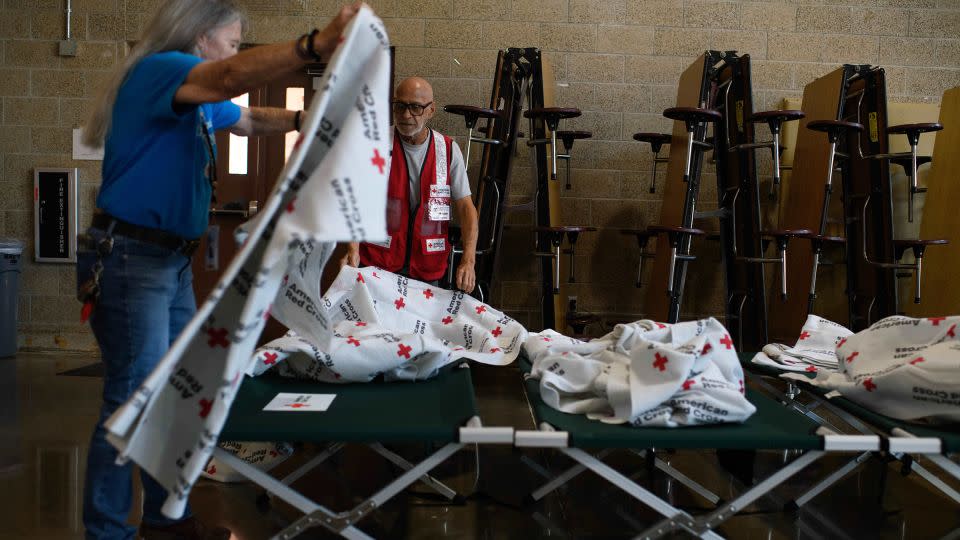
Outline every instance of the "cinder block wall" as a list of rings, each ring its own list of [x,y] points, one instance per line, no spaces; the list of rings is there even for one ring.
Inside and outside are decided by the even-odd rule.
[[[887,69],[891,100],[937,102],[945,89],[960,85],[960,3],[956,0],[804,0],[759,2],[683,0],[482,0],[462,2],[435,0],[386,0],[370,2],[387,23],[393,43],[398,46],[397,75],[424,75],[434,83],[438,105],[453,103],[487,104],[498,48],[540,46],[557,74],[556,102],[585,110],[569,127],[594,131],[594,139],[576,144],[573,163],[574,190],[562,192],[563,213],[566,223],[598,226],[601,232],[582,237],[577,263],[579,284],[571,287],[582,308],[617,320],[642,317],[644,291],[632,288],[638,255],[633,241],[616,233],[618,228],[643,226],[657,222],[660,200],[646,192],[650,154],[630,137],[636,131],[670,130],[660,112],[674,103],[677,77],[705,49],[737,50],[754,58],[755,108],[774,108],[783,97],[800,97],[804,84],[846,62],[879,64]],[[0,119],[0,234],[28,240],[19,316],[21,333],[28,348],[90,350],[96,345],[78,319],[79,307],[74,298],[75,277],[72,266],[32,264],[32,169],[38,165],[81,168],[81,224],[88,223],[100,177],[99,162],[71,161],[71,129],[81,125],[98,82],[123,53],[125,40],[132,40],[160,0],[73,0],[73,32],[80,45],[77,58],[61,58],[55,53],[64,31],[64,0],[3,0],[0,15]],[[328,0],[244,0],[251,22],[247,42],[263,43],[292,38],[326,21],[340,3]],[[528,257],[530,234],[519,225],[509,232],[501,284],[491,301],[532,326],[537,325],[537,270]],[[698,246],[704,257],[693,266],[684,311],[689,316],[723,313],[717,247],[708,243]],[[532,182],[526,155],[520,153],[512,196],[517,202],[531,195]],[[463,139],[465,131],[459,118],[439,113],[435,126]],[[708,175],[702,200],[716,204]]]

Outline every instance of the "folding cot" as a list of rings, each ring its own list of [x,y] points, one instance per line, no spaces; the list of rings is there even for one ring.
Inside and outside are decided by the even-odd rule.
[[[778,378],[783,372],[768,366],[757,365],[751,362],[752,354],[740,352],[740,360],[748,376],[768,393],[788,404],[822,426],[837,432],[847,432],[854,431],[860,434],[877,434],[881,436],[882,449],[901,462],[907,470],[914,472],[929,482],[947,497],[960,505],[960,493],[926,468],[918,463],[914,456],[921,455],[954,478],[960,480],[960,465],[950,459],[950,455],[960,455],[960,426],[938,426],[922,425],[898,420],[874,412],[840,395],[815,386],[791,380],[783,391],[763,379]],[[874,453],[865,452],[836,471],[793,502],[797,507],[802,505],[853,471]],[[841,429],[817,411],[821,407],[847,424],[848,429]],[[807,374],[810,379],[814,374]],[[806,397],[801,400],[801,393]]]
[[[281,539],[290,538],[311,527],[322,526],[347,538],[370,538],[354,525],[417,480],[421,480],[448,498],[453,499],[456,493],[426,474],[466,445],[475,443],[508,444],[513,443],[513,428],[482,428],[478,415],[470,370],[463,364],[442,371],[437,377],[425,381],[353,384],[329,384],[266,375],[244,381],[231,409],[227,422],[220,436],[221,440],[269,442],[309,442],[330,444],[325,450],[285,478],[278,479],[237,458],[228,451],[217,448],[214,454],[216,458],[300,511],[306,514],[274,537]],[[336,453],[346,443],[365,444],[406,471],[353,509],[337,513],[312,501],[292,489],[289,484]],[[274,412],[262,410],[279,393],[336,394],[332,404],[326,412]],[[415,466],[384,447],[382,443],[440,443],[441,447]]]
[[[758,409],[745,423],[676,428],[637,428],[626,425],[611,425],[591,420],[582,415],[573,415],[554,410],[541,400],[538,380],[527,379],[525,383],[526,395],[537,430],[516,430],[513,443],[518,447],[537,448],[554,448],[579,463],[536,492],[534,498],[541,497],[584,469],[590,470],[662,515],[664,519],[642,533],[639,538],[657,538],[679,529],[703,538],[722,538],[712,530],[767,493],[829,452],[862,452],[879,450],[881,441],[877,435],[839,435],[794,410],[758,392],[747,389],[747,397]],[[707,491],[707,498],[720,506],[708,514],[696,517],[670,504],[603,462],[600,458],[610,449],[649,450],[656,448],[686,449],[799,450],[804,453],[730,502],[723,502]],[[703,495],[705,488],[681,476],[676,478]],[[521,371],[529,373],[532,365],[522,357],[520,363]]]

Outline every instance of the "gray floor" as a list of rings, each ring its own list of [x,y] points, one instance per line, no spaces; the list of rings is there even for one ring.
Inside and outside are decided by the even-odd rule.
[[[627,538],[659,520],[652,512],[588,472],[538,503],[528,503],[525,497],[542,479],[522,461],[529,459],[545,469],[560,470],[570,464],[557,453],[493,447],[463,450],[436,471],[436,476],[466,497],[451,505],[419,483],[358,524],[362,530],[381,538],[565,538]],[[56,375],[97,362],[94,357],[24,354],[15,359],[0,359],[0,539],[82,539],[80,504],[87,441],[97,414],[101,384],[99,377]],[[902,476],[900,465],[874,460],[797,512],[784,512],[781,507],[805,485],[836,468],[838,459],[828,458],[809,468],[718,530],[729,538],[960,538],[960,508],[914,475]],[[250,484],[223,484],[201,481],[193,491],[191,502],[199,517],[229,526],[240,540],[266,538],[297,517],[296,512],[273,500],[268,508],[256,503],[262,491]],[[334,510],[348,509],[388,481],[395,470],[366,447],[348,447],[342,454],[298,482],[295,487]],[[487,425],[510,425],[524,429],[533,428],[516,369],[477,366],[473,372],[482,415]],[[613,455],[609,461],[651,490],[693,514],[707,512],[711,504],[660,474],[649,474],[641,458],[624,452]],[[718,465],[714,451],[662,453],[660,457],[729,500],[743,487]],[[755,477],[764,477],[793,456],[762,452],[756,459]],[[306,445],[276,471],[290,470],[317,451]],[[396,451],[414,459],[430,449],[422,447],[398,447]],[[332,536],[316,529],[302,538],[327,538]]]

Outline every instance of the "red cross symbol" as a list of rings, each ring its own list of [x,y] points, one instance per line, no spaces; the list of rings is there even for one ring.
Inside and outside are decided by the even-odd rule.
[[[293,199],[291,199],[286,208],[286,213],[291,213],[295,211],[295,205],[296,197]]]
[[[852,353],[846,358],[846,362],[849,363],[853,361],[855,357],[857,357],[859,354],[860,353],[856,351]]]
[[[873,383],[872,378],[868,378],[863,381],[863,384],[865,388],[869,393],[873,391],[878,387]]]
[[[352,336],[349,336],[349,338],[347,341],[348,344],[351,344],[355,346],[355,347],[359,347],[361,343]]]
[[[278,354],[271,352],[266,352],[264,355],[264,365],[271,365],[275,364],[278,357]]]
[[[362,321],[357,321],[355,324],[356,327],[364,327],[368,324]]]
[[[552,338],[547,337],[541,337],[542,341],[547,342],[553,341],[550,339]]]
[[[844,338],[837,344],[837,348],[839,348],[843,346],[847,341],[847,340],[848,339]]]
[[[499,337],[502,333],[501,327],[499,325],[496,329],[491,332],[494,337]]]
[[[412,347],[404,345],[403,343],[398,344],[398,348],[397,357],[402,356],[409,360],[410,357],[410,352],[412,351]]]
[[[947,318],[945,317],[931,317],[933,318],[928,318],[929,321],[933,323],[933,326],[939,326],[940,322],[945,320]]]
[[[691,387],[696,383],[693,379],[689,379],[684,382],[682,386],[684,391],[689,391]]]
[[[452,323],[453,322],[453,318],[448,315],[448,316],[441,320],[444,325],[448,325]]]
[[[306,406],[305,404],[301,403],[294,403],[286,405],[291,408],[301,408]]]
[[[947,336],[954,338],[956,338],[955,330],[956,330],[957,325],[955,324],[947,331]]]
[[[741,394],[745,394],[744,380],[743,382],[742,378],[740,381],[739,379],[739,386],[740,386],[739,390]]]
[[[394,303],[396,307],[397,310],[399,310],[406,306],[403,298],[402,297],[397,299]]]
[[[812,366],[808,366],[805,371],[809,373],[816,373],[818,370],[818,368],[814,366],[810,365]]]
[[[666,328],[666,325],[662,323],[657,322],[656,324],[659,330],[660,329]]]
[[[386,162],[382,156],[379,153],[378,149],[374,149],[374,156],[371,160],[372,164],[379,169],[380,174],[384,174],[384,169]]]
[[[431,299],[434,295],[430,289],[426,289],[428,290],[423,291],[424,296],[428,299]]]
[[[501,349],[494,347],[496,348],[491,348],[489,352],[492,353],[500,352]]]
[[[478,315],[483,313],[486,311],[486,307],[482,305],[475,308],[475,309]]]
[[[664,372],[666,368],[666,365],[669,361],[667,357],[663,356],[659,353],[655,353],[655,360],[652,365],[657,368],[662,372]]]
[[[803,331],[799,337],[799,340],[804,340],[810,337],[811,336],[808,332],[804,331]]]
[[[726,346],[727,351],[728,350],[732,349],[733,343],[729,335],[730,334],[726,334],[723,339],[720,340],[720,343]]]
[[[708,341],[701,352],[701,355],[705,354],[711,350],[712,348],[712,346]]]
[[[211,475],[216,474],[217,470],[216,466],[213,464],[212,464],[207,468],[206,472]]]
[[[372,272],[372,276],[378,279],[380,279],[380,278],[377,274],[376,272]]]
[[[922,357],[919,357],[909,362],[912,365],[916,365],[920,363],[925,361],[926,360]]]
[[[226,348],[230,345],[226,338],[228,330],[224,328],[219,328],[217,329],[211,328],[207,330],[208,338],[208,346],[213,348],[219,346]]]
[[[360,273],[357,274],[356,282],[361,283],[365,283],[365,281],[362,274]]]
[[[202,418],[206,418],[210,412],[213,404],[211,401],[201,398],[199,401],[200,410],[199,415]]]

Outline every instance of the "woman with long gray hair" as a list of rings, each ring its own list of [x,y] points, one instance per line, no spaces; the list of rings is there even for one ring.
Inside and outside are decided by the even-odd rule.
[[[106,441],[103,422],[127,399],[153,369],[196,310],[190,265],[191,255],[207,225],[212,192],[215,185],[215,131],[225,129],[243,136],[277,134],[299,129],[300,113],[276,108],[244,108],[227,101],[316,61],[326,60],[337,45],[340,33],[362,4],[345,5],[323,30],[314,30],[295,40],[238,51],[246,21],[233,0],[164,0],[133,50],[105,85],[85,130],[86,143],[104,147],[102,180],[94,219],[78,258],[78,294],[99,345],[105,369],[102,410],[89,449],[84,497],[84,521],[87,539],[132,539],[138,531],[126,523],[132,500],[132,465],[116,465],[117,451]],[[229,529],[206,526],[187,511],[184,519],[172,521],[160,514],[167,490],[143,473],[143,512],[138,537],[149,540],[230,538]]]

